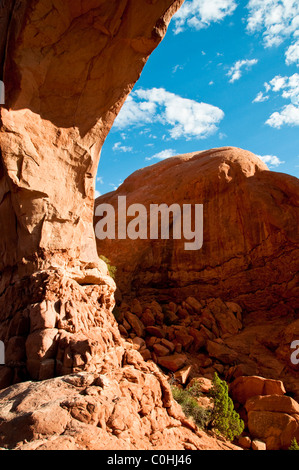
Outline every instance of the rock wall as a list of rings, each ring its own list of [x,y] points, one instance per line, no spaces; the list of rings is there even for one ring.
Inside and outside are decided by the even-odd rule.
[[[112,265],[117,266],[116,281],[122,294],[137,298],[152,297],[161,302],[184,301],[189,296],[196,297],[199,301],[217,297],[240,304],[245,313],[261,311],[280,316],[295,313],[298,308],[299,239],[297,230],[299,219],[299,182],[295,177],[270,171],[262,161],[251,153],[240,149],[228,147],[174,157],[137,171],[126,179],[124,183],[114,192],[97,199],[96,204],[109,203],[117,209],[119,196],[126,196],[127,207],[137,202],[145,206],[149,215],[150,204],[192,204],[203,204],[203,245],[200,250],[186,251],[184,238],[175,241],[170,233],[170,240],[131,240],[97,240],[98,251],[110,259]],[[100,218],[95,217],[95,225]],[[148,229],[151,223],[148,217]]]
[[[129,176],[117,190],[97,199],[96,204],[109,203],[117,210],[119,196],[126,196],[127,208],[136,202],[146,207],[148,216],[148,235],[150,231],[150,204],[203,204],[203,247],[197,251],[186,251],[184,238],[166,240],[136,239],[97,240],[98,252],[110,259],[110,264],[116,266],[117,297],[119,308],[118,318],[122,335],[135,341],[134,333],[145,340],[143,355],[168,368],[180,367],[184,364],[193,364],[201,376],[212,376],[215,371],[222,373],[228,382],[241,375],[260,375],[269,379],[282,379],[288,393],[298,400],[299,394],[298,382],[299,366],[291,362],[291,343],[298,338],[298,316],[299,294],[298,286],[299,252],[298,224],[299,220],[299,182],[295,177],[270,171],[262,161],[250,152],[229,147],[174,157],[140,170]],[[173,344],[174,350],[169,358],[169,341]],[[154,331],[152,325],[161,329],[160,336]],[[144,307],[139,311],[134,307],[137,302]],[[134,313],[138,316],[138,329],[135,324]],[[162,348],[164,338],[168,348]],[[101,220],[95,216],[95,225]],[[240,317],[233,312],[242,312]]]
[[[14,1],[0,0],[0,79],[4,80],[6,91],[6,104],[0,108],[0,308],[0,340],[4,341],[6,352],[6,368],[0,368],[0,386],[30,378],[42,378],[89,366],[93,362],[88,354],[95,357],[95,361],[106,361],[107,350],[120,341],[111,313],[114,303],[115,284],[109,276],[106,265],[98,258],[93,228],[93,214],[95,178],[102,145],[123,103],[139,77],[148,57],[164,36],[169,21],[184,0],[119,0],[50,1],[46,0]]]
[[[229,444],[199,432],[194,424],[187,421],[180,408],[173,400],[167,380],[154,364],[146,364],[140,354],[122,338],[113,315],[115,283],[108,274],[107,265],[98,258],[93,227],[93,214],[95,178],[102,145],[123,103],[136,82],[149,55],[165,35],[169,20],[184,0],[100,0],[68,1],[52,0],[10,1],[0,0],[0,77],[6,85],[6,105],[1,107],[0,152],[0,338],[5,344],[5,366],[0,367],[0,406],[1,447],[24,449],[166,449],[235,448]]]

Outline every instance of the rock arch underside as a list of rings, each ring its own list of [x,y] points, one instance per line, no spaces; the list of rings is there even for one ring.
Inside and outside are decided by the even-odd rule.
[[[183,413],[172,397],[167,377],[157,365],[157,357],[151,353],[150,360],[140,353],[133,339],[144,334],[142,317],[150,302],[157,302],[159,328],[163,330],[162,305],[176,313],[183,310],[180,320],[209,307],[216,324],[205,343],[194,349],[199,334],[193,331],[193,349],[182,351],[193,364],[204,347],[222,371],[235,378],[239,375],[262,375],[270,379],[282,379],[291,397],[299,398],[298,369],[289,362],[289,344],[298,334],[298,179],[285,175],[273,174],[251,154],[230,148],[179,157],[167,163],[146,169],[139,180],[133,174],[116,193],[104,198],[113,204],[116,196],[122,193],[137,201],[155,198],[155,177],[158,189],[163,178],[174,182],[180,169],[192,191],[183,193],[192,200],[199,196],[211,201],[211,211],[220,211],[228,225],[237,228],[229,241],[228,259],[213,232],[202,259],[196,265],[190,256],[185,259],[181,245],[136,245],[134,252],[120,242],[96,244],[94,232],[94,195],[95,179],[102,146],[122,105],[138,79],[149,56],[162,40],[172,17],[184,0],[0,0],[0,78],[5,84],[5,104],[0,109],[0,337],[5,346],[5,365],[0,367],[0,441],[0,447],[30,449],[233,449],[234,445],[198,429]],[[116,322],[114,314],[116,285],[103,261],[99,258],[97,249],[118,266],[116,283],[121,297],[119,307],[133,335]],[[240,212],[245,199],[247,213],[258,204],[258,221],[250,227]],[[203,175],[197,185],[189,175],[195,171]],[[235,209],[228,209],[233,196],[237,199]],[[226,309],[231,328],[223,316],[222,308]],[[178,185],[171,191],[180,193],[183,189]],[[148,189],[142,192],[142,180]]]

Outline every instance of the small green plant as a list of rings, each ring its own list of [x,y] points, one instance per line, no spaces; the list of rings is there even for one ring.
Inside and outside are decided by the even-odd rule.
[[[220,379],[217,373],[215,373],[213,381],[213,386],[209,395],[213,398],[214,405],[211,422],[213,428],[217,430],[225,437],[232,442],[237,437],[241,435],[244,429],[244,423],[237,412],[235,411],[233,402],[228,393],[228,386],[226,382]]]
[[[196,380],[193,384],[188,386],[187,390],[188,394],[192,397],[197,398],[201,397],[202,395],[201,389],[199,384]]]
[[[115,280],[116,273],[117,269],[116,267],[111,265],[110,262],[110,260],[103,255],[100,255],[100,259],[101,259],[106,263],[110,277]]]
[[[296,439],[294,438],[291,442],[291,444],[288,450],[299,450],[299,446]]]
[[[187,417],[192,418],[195,424],[199,427],[203,429],[207,427],[209,422],[211,413],[209,409],[204,408],[199,405],[195,397],[198,396],[198,391],[195,386],[185,390],[180,388],[176,386],[171,386],[173,397],[181,406],[184,413]]]

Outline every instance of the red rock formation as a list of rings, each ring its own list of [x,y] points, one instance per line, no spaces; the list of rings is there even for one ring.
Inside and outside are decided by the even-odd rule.
[[[149,204],[204,204],[204,238],[202,250],[196,251],[186,251],[184,247],[185,240],[98,240],[98,251],[108,257],[117,268],[116,281],[123,293],[138,297],[153,295],[156,299],[182,301],[191,295],[198,300],[219,297],[224,300],[237,302],[246,312],[267,311],[273,315],[283,315],[294,312],[298,307],[298,296],[299,240],[298,233],[299,213],[298,208],[299,183],[296,177],[269,171],[264,163],[250,152],[234,148],[224,148],[174,157],[137,171],[133,174],[114,192],[97,199],[96,204],[109,203],[117,208],[118,196],[127,196],[127,207],[136,202],[145,205],[149,214]],[[96,216],[95,223],[99,220]]]
[[[94,189],[96,172],[102,145],[123,103],[136,82],[149,55],[164,37],[169,20],[184,0],[162,0],[158,2],[145,0],[115,0],[111,1],[95,0],[52,2],[46,0],[14,1],[0,0],[0,77],[6,86],[6,105],[1,107],[0,154],[0,339],[5,342],[7,356],[6,369],[0,368],[0,386],[17,382],[27,377],[40,378],[86,367],[93,362],[88,354],[105,360],[105,354],[119,337],[110,313],[114,304],[113,294],[116,285],[108,275],[107,267],[97,256],[93,225]],[[81,351],[76,351],[81,343]]]
[[[139,76],[148,56],[164,37],[169,20],[184,0],[95,0],[52,2],[46,0],[14,1],[0,0],[0,77],[6,84],[6,104],[1,108],[0,153],[0,220],[2,232],[0,242],[0,340],[5,342],[6,366],[0,368],[0,388],[15,384],[0,393],[0,446],[7,448],[30,449],[123,449],[172,448],[189,449],[234,447],[198,431],[192,423],[187,421],[180,408],[173,400],[167,380],[154,364],[146,364],[140,354],[121,338],[113,314],[115,284],[108,274],[107,266],[98,258],[93,229],[94,183],[101,147],[118,112]],[[16,384],[29,378],[40,381]],[[65,377],[52,379],[57,374]]]
[[[135,172],[115,191],[99,198],[95,204],[109,203],[117,208],[118,196],[127,196],[127,207],[136,202],[146,205],[148,215],[150,204],[204,204],[204,243],[200,251],[185,251],[184,246],[185,240],[107,240],[97,241],[99,252],[109,258],[112,265],[117,266],[116,281],[123,297],[123,305],[129,309],[134,296],[153,313],[159,309],[150,307],[152,297],[160,303],[164,312],[164,320],[156,316],[155,325],[146,328],[146,335],[152,335],[148,328],[163,327],[164,337],[182,349],[175,352],[189,352],[188,360],[198,366],[201,374],[209,376],[216,370],[230,381],[239,376],[258,375],[270,379],[282,380],[288,392],[299,400],[299,366],[291,362],[291,343],[298,338],[298,316],[299,295],[298,280],[299,264],[298,209],[299,183],[296,177],[269,171],[264,163],[250,152],[234,148],[222,148],[175,157]],[[144,337],[156,363],[166,362],[153,349],[153,340]],[[149,315],[145,308],[140,320],[148,321]],[[133,331],[127,329],[127,334],[132,336]],[[100,220],[95,216],[95,224]],[[175,302],[175,310],[170,306]]]
[[[80,373],[36,383],[22,383],[0,392],[0,447],[19,450],[169,450],[177,449],[182,450],[238,450],[239,448],[224,440],[196,429],[193,423],[184,416],[179,405],[171,399],[167,382],[153,365],[145,364],[137,352],[128,349],[124,361],[124,367],[104,374]]]
[[[299,401],[299,368],[292,360],[292,343],[298,336],[298,320],[293,320],[291,315],[279,317],[245,312],[236,303],[224,302],[220,299],[208,299],[199,301],[189,296],[181,305],[171,302],[160,305],[155,301],[144,299],[123,302],[114,311],[122,336],[139,350],[145,360],[152,360],[161,366],[166,373],[179,369],[186,363],[192,366],[192,376],[213,377],[215,372],[220,373],[229,383],[236,379],[231,394],[240,403],[240,395],[245,394],[244,402],[253,394],[280,393],[284,385],[288,393]],[[145,326],[149,318],[152,325]],[[126,318],[136,319],[129,323]],[[281,385],[275,389],[276,383]],[[260,376],[246,378],[246,376]]]
[[[283,449],[287,450],[290,446],[293,439],[299,440],[299,405],[292,397],[277,395],[267,395],[263,396],[257,396],[250,399],[245,404],[248,415],[248,428],[252,436],[263,440],[266,444],[268,450],[278,450]]]
[[[251,398],[256,396],[269,395],[284,395],[286,391],[282,382],[277,380],[271,380],[256,376],[240,376],[231,384],[230,391],[231,396],[234,401],[238,403],[244,405]]]

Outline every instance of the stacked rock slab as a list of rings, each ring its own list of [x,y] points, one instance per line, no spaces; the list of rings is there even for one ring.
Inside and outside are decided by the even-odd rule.
[[[0,340],[5,342],[6,367],[0,367],[0,387],[31,378],[42,379],[79,370],[92,369],[104,363],[119,365],[124,351],[116,325],[111,314],[114,303],[115,284],[108,274],[106,265],[98,259],[93,228],[93,214],[95,178],[102,145],[123,103],[139,77],[148,57],[164,36],[170,19],[182,3],[182,0],[162,0],[158,2],[145,0],[119,1],[96,0],[53,2],[46,0],[14,1],[0,0],[0,79],[4,81],[6,94],[5,105],[1,107],[0,154]],[[116,354],[111,353],[119,346],[121,350]]]

